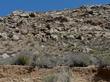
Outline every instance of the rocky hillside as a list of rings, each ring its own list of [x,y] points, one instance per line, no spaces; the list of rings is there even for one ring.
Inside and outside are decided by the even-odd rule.
[[[0,64],[10,64],[14,58],[15,60],[18,55],[27,55],[31,58],[33,59],[33,56],[36,56],[37,65],[41,66],[42,67],[53,67],[57,65],[66,65],[73,66],[78,64],[78,66],[86,66],[90,64],[96,64],[100,65],[100,64],[104,63],[104,65],[110,65],[110,5],[101,5],[97,6],[91,6],[87,7],[83,6],[79,8],[75,9],[70,9],[59,11],[53,11],[41,13],[35,12],[14,11],[13,13],[8,16],[2,17],[0,17]]]

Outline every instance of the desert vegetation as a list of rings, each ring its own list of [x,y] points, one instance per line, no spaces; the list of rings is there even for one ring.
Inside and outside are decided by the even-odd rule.
[[[42,13],[35,12],[15,11],[13,12],[9,15],[4,17],[0,17],[0,82],[110,82],[110,48],[110,4],[106,4],[108,5],[85,6],[75,9],[69,9],[58,11],[40,12]]]

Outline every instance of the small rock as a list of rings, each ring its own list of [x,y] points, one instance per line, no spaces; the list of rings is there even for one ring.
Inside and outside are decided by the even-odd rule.
[[[30,13],[29,16],[31,17],[35,17],[36,15],[36,13]]]
[[[45,46],[43,45],[40,46],[43,48],[45,48]]]
[[[11,54],[12,57],[15,57],[17,55],[15,54]]]
[[[28,33],[28,29],[22,28],[21,31],[22,34],[24,35]]]
[[[70,35],[67,37],[71,38],[74,38],[74,35]]]
[[[58,30],[56,29],[52,29],[51,27],[50,32],[51,33],[58,33]]]
[[[5,59],[11,57],[6,53],[5,52],[2,56],[2,58],[4,58]]]
[[[51,35],[52,39],[57,40],[58,40],[58,36],[53,34]]]
[[[22,14],[22,11],[16,11],[12,12],[12,15],[16,16]]]
[[[18,11],[16,11],[12,12],[12,15],[15,16],[28,17],[29,17],[29,14],[20,10]]]
[[[5,39],[7,39],[8,38],[6,33],[0,33],[0,36],[4,38]]]
[[[29,14],[28,13],[24,13],[19,16],[23,17],[29,17]]]
[[[19,40],[19,36],[17,35],[13,35],[13,40]]]
[[[86,46],[83,48],[83,52],[85,53],[89,53],[92,49]]]
[[[4,21],[3,20],[3,17],[0,17],[0,22]]]

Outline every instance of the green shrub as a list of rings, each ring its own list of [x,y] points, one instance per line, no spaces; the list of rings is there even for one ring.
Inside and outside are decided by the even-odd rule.
[[[30,59],[29,56],[24,55],[21,55],[15,60],[14,64],[17,65],[28,65],[30,63]]]

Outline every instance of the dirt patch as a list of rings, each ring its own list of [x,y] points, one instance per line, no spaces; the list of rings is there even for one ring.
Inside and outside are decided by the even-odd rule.
[[[42,69],[44,68],[40,69],[36,68],[33,70],[29,70],[32,68],[27,66],[23,67],[25,66],[0,66],[0,82],[44,82],[43,78],[44,80],[44,77],[51,75],[50,76],[49,78],[55,74],[59,75],[60,72],[58,71],[61,69],[66,67],[56,67],[52,69]],[[81,67],[78,67],[74,68],[68,68],[71,70],[68,72],[72,73],[70,74],[70,78],[69,82],[110,82],[110,68],[96,69],[98,68],[92,67],[85,67],[79,68]],[[62,73],[62,74],[63,77],[64,73]],[[66,73],[65,74],[66,76]],[[61,73],[60,75],[61,76]]]
[[[94,77],[95,82],[99,82],[100,80],[104,80],[106,82],[110,82],[110,69],[108,68],[104,69],[98,69],[98,70]]]

